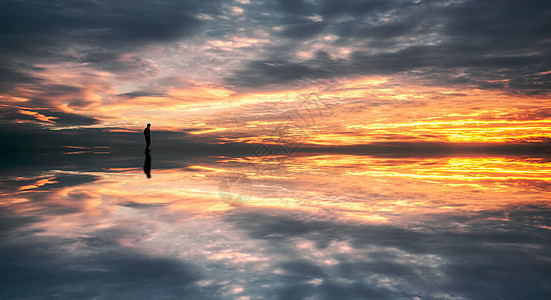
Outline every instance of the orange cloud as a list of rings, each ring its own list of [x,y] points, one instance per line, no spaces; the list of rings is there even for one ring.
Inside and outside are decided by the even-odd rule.
[[[58,117],[46,116],[37,112],[24,110],[19,110],[18,112],[22,114],[23,114],[35,117],[37,120],[54,124],[56,122],[52,120],[58,119],[56,118]]]
[[[57,178],[55,176],[47,178],[38,180],[33,184],[22,186],[18,188],[20,192],[21,191],[25,191],[33,189],[36,189],[47,184],[53,184],[58,182],[54,180]]]
[[[152,123],[155,130],[186,131],[195,135],[209,136],[224,142],[256,142],[260,139],[269,137],[278,124],[290,125],[290,133],[305,143],[337,145],[351,145],[387,141],[496,142],[545,141],[551,134],[549,112],[541,109],[547,100],[540,96],[525,96],[513,95],[498,91],[476,89],[468,86],[442,86],[426,85],[399,77],[379,76],[367,76],[309,85],[293,89],[257,91],[234,91],[231,86],[174,78],[169,88],[150,96],[126,97],[116,87],[126,85],[125,90],[132,90],[132,81],[126,82],[106,72],[92,71],[83,75],[77,66],[45,66],[42,76],[48,85],[68,86],[67,92],[60,94],[50,94],[34,89],[31,85],[18,87],[11,95],[2,97],[16,103],[21,103],[37,97],[46,100],[53,108],[65,112],[98,118],[102,123],[88,126],[134,131],[141,130],[146,123]],[[29,108],[21,108],[19,112],[33,117],[38,121],[55,124],[55,117],[43,115]],[[236,38],[228,41],[238,46],[265,42],[260,39]],[[217,46],[230,46],[213,41]]]

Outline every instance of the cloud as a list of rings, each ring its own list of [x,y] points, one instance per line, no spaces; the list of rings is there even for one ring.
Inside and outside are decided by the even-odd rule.
[[[4,92],[8,92],[12,90],[19,84],[34,84],[38,83],[42,80],[32,75],[32,73],[34,68],[28,64],[18,63],[7,63],[7,59],[4,58],[2,63],[0,63],[0,93]]]
[[[3,77],[7,77],[14,83],[22,83],[36,81],[35,77],[21,72],[21,64],[48,64],[66,62],[87,63],[100,69],[121,70],[132,68],[143,68],[149,64],[145,60],[124,61],[120,59],[122,54],[134,51],[148,45],[173,41],[196,33],[201,24],[194,16],[204,4],[190,1],[137,1],[80,1],[64,0],[55,2],[29,1],[3,1],[0,17],[0,59],[3,63]],[[7,88],[11,87],[3,81],[3,86]]]
[[[323,22],[314,22],[308,19],[300,19],[302,20],[297,20],[285,26],[283,30],[278,34],[281,36],[287,38],[301,39],[306,37],[310,37],[317,34],[322,32],[324,28]]]
[[[105,171],[111,159],[121,164],[117,155],[97,157],[92,170],[101,170],[102,181],[89,184],[90,176],[58,175],[64,172],[54,172],[59,185],[47,184],[37,193],[19,194],[29,201],[13,201],[17,212],[4,212],[8,234],[0,235],[0,254],[5,258],[0,277],[0,295],[10,298],[56,293],[68,297],[136,298],[139,290],[150,299],[150,292],[163,296],[197,298],[220,295],[220,291],[241,292],[252,297],[268,295],[274,298],[359,298],[368,296],[379,299],[414,298],[430,299],[499,297],[517,299],[527,294],[534,298],[544,298],[550,292],[547,288],[549,263],[541,258],[548,252],[551,215],[546,205],[521,206],[517,203],[495,210],[445,208],[438,183],[432,183],[433,190],[423,189],[423,180],[373,179],[363,174],[358,180],[342,179],[342,190],[334,177],[336,170],[364,168],[390,175],[383,166],[398,164],[408,172],[438,171],[434,160],[401,159],[397,160],[382,159],[370,164],[367,158],[331,158],[312,157],[319,167],[305,168],[297,163],[294,169],[261,183],[265,188],[275,181],[285,195],[305,199],[326,191],[331,197],[315,197],[318,205],[280,209],[276,207],[248,206],[218,214],[211,209],[221,203],[211,192],[190,206],[205,205],[205,213],[188,220],[188,190],[217,188],[207,173],[189,173],[172,163],[172,172],[158,172],[175,175],[144,183],[140,168],[144,157],[134,161],[133,171]],[[445,199],[479,202],[501,202],[508,192],[500,181],[495,192],[467,187],[449,190]],[[394,219],[382,225],[363,223],[354,218],[366,211],[357,207],[364,203],[367,211],[383,208]],[[224,156],[222,165],[212,165],[212,158],[187,158],[195,165],[215,171],[236,164]],[[87,172],[92,164],[80,157],[74,162],[66,159],[67,166],[56,168]],[[182,151],[163,158],[163,153],[153,149],[153,163],[185,156]],[[392,203],[420,199],[411,210],[399,211]],[[318,180],[326,174],[336,184],[320,185]],[[267,199],[277,201],[278,191],[269,189]],[[433,205],[439,207],[440,215],[432,210],[426,215],[424,209]],[[29,185],[38,179],[20,180],[20,185]],[[63,187],[79,181],[82,186],[68,189]],[[37,216],[17,220],[18,214]],[[527,199],[520,194],[507,200]],[[466,165],[460,159],[451,165]],[[121,192],[115,188],[122,185],[128,187]],[[132,153],[125,152],[122,159],[127,159]],[[499,164],[487,166],[494,171]],[[296,189],[307,192],[293,194]],[[207,185],[193,184],[194,180]],[[198,290],[195,285],[207,286]],[[343,208],[335,210],[335,203]],[[535,192],[530,186],[525,191]]]
[[[46,124],[60,126],[92,125],[100,122],[98,119],[77,114],[58,111],[54,109],[34,108],[21,108],[17,107],[3,106],[0,115],[4,120],[25,120],[37,124]],[[14,129],[10,129],[11,132]]]
[[[151,91],[139,90],[140,91],[136,91],[120,94],[118,96],[124,97],[132,99],[134,98],[145,97],[159,97],[166,96],[166,94],[162,93],[155,92]]]
[[[546,208],[521,207],[511,212],[508,222],[495,217],[503,217],[503,211],[487,211],[467,216],[439,215],[417,217],[423,230],[404,228],[398,225],[345,224],[335,220],[325,220],[313,214],[256,210],[252,209],[242,210],[226,217],[228,222],[249,233],[250,238],[264,241],[267,253],[275,257],[296,258],[275,265],[274,269],[280,269],[282,285],[274,293],[283,297],[293,292],[305,297],[359,297],[368,294],[380,299],[388,299],[417,297],[429,299],[437,299],[458,297],[481,298],[492,296],[513,299],[527,295],[537,298],[544,297],[550,292],[545,283],[549,278],[540,258],[541,251],[549,251],[549,244],[539,235],[548,233],[528,223],[543,219],[548,222],[550,217]],[[315,288],[309,283],[315,279],[319,286]],[[458,224],[462,224],[461,231],[454,228]],[[536,246],[529,251],[527,245]]]
[[[3,2],[2,22],[4,30],[1,35],[3,39],[12,43],[2,43],[2,51],[10,53],[21,52],[28,53],[39,53],[41,49],[59,50],[59,47],[78,44],[92,46],[96,45],[106,47],[132,47],[141,46],[148,43],[170,41],[192,33],[199,26],[199,22],[192,15],[200,8],[192,2],[180,1],[159,1],[154,4],[147,1],[120,1],[116,3],[108,1],[77,1],[65,0],[54,3],[35,1],[7,1]]]
[[[546,72],[551,59],[546,31],[550,24],[548,16],[551,6],[543,1],[531,1],[525,5],[514,1],[459,1],[446,4],[435,2],[406,3],[395,1],[362,3],[354,1],[321,1],[316,4],[299,2],[292,4],[282,1],[281,6],[287,17],[281,18],[283,22],[294,19],[278,33],[281,38],[299,40],[287,43],[285,52],[280,51],[282,40],[261,59],[244,61],[241,69],[237,69],[227,79],[228,83],[245,87],[258,87],[277,84],[306,83],[310,80],[344,77],[358,75],[386,75],[403,74],[440,83],[455,84],[473,84],[483,88],[500,89],[529,94],[547,93],[549,89],[550,74]],[[295,53],[307,50],[318,46],[316,59],[301,59]],[[320,34],[337,36],[335,40],[317,42]],[[313,22],[305,17],[313,12],[320,15],[321,22]],[[351,54],[342,58],[338,52],[345,49]]]
[[[8,298],[31,298],[55,295],[66,298],[106,298],[129,299],[163,297],[190,297],[203,293],[192,284],[201,278],[200,268],[189,263],[176,259],[159,256],[152,256],[140,253],[131,248],[121,246],[108,239],[109,234],[104,231],[93,232],[88,238],[59,238],[34,236],[26,227],[36,220],[27,218],[12,218],[9,212],[2,208],[0,213],[3,217],[2,228],[11,223],[10,232],[22,234],[24,238],[1,236],[0,254],[4,259],[0,264],[0,296]],[[127,238],[135,233],[113,228],[117,238]],[[82,252],[67,252],[62,250],[66,246],[79,248]]]
[[[544,16],[550,9],[545,2],[532,1],[525,6],[511,1],[495,2],[457,1],[441,2],[419,1],[254,1],[242,7],[243,11],[237,16],[232,15],[227,6],[211,1],[110,2],[106,1],[63,1],[52,3],[33,1],[4,1],[2,13],[4,29],[0,33],[0,77],[5,76],[3,100],[7,106],[0,114],[5,121],[25,129],[30,123],[49,128],[82,126],[131,128],[145,120],[170,131],[210,122],[205,128],[227,133],[224,122],[215,120],[211,113],[232,108],[259,120],[285,105],[280,102],[296,99],[282,93],[269,100],[259,90],[285,90],[292,86],[325,94],[334,93],[332,97],[375,105],[369,98],[378,98],[377,103],[399,102],[403,110],[409,101],[418,101],[417,109],[424,103],[445,103],[423,95],[436,84],[443,86],[460,85],[466,94],[472,93],[472,86],[538,96],[548,92],[550,79],[548,43],[544,29],[550,23]],[[330,90],[341,82],[380,75],[390,78],[388,84],[377,93],[352,87],[349,94]],[[406,134],[378,132],[372,136],[388,140],[407,139]],[[414,138],[445,139],[450,135],[430,136],[417,133]],[[493,94],[480,96],[486,106],[493,105]],[[421,117],[439,117],[436,104],[431,109],[436,112]],[[399,94],[407,87],[416,84],[418,88]],[[460,99],[462,105],[472,100],[466,98]],[[240,91],[252,91],[249,97]],[[193,131],[202,132],[202,124]]]

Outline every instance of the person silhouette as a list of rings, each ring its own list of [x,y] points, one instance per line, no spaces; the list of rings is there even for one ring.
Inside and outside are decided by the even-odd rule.
[[[151,125],[152,124],[148,123],[146,128],[144,129],[144,133],[146,145],[146,150],[148,150],[151,144],[151,136],[150,129]]]
[[[150,150],[148,149],[146,149],[145,154],[145,160],[143,169],[145,174],[146,174],[147,178],[151,178],[151,161]]]

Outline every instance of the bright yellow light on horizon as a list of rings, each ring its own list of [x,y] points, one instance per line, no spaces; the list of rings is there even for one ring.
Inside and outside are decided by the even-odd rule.
[[[499,91],[485,90],[462,87],[425,86],[398,78],[377,76],[357,78],[287,90],[238,92],[227,86],[196,82],[186,82],[187,87],[175,87],[157,95],[142,96],[131,98],[117,93],[116,89],[105,89],[107,78],[103,78],[100,71],[87,81],[75,79],[72,69],[44,65],[47,70],[44,80],[54,83],[66,81],[84,86],[74,94],[48,100],[48,95],[42,95],[61,111],[89,116],[101,120],[100,124],[77,126],[81,127],[114,128],[121,130],[140,131],[146,123],[152,123],[155,130],[181,131],[185,128],[189,134],[216,138],[221,143],[241,142],[256,143],[264,139],[272,138],[273,132],[280,124],[289,125],[289,134],[306,144],[327,145],[353,145],[387,141],[474,142],[501,143],[506,142],[541,142],[551,137],[551,119],[544,108],[548,100],[540,96],[531,97],[505,94]],[[17,122],[36,122],[53,129],[70,128],[56,125],[57,118],[26,107],[25,102],[39,95],[38,91],[21,88],[11,97],[3,94],[2,99],[18,109],[19,113],[36,118],[35,120],[21,119]],[[70,105],[74,98],[82,99],[86,105],[76,106]]]

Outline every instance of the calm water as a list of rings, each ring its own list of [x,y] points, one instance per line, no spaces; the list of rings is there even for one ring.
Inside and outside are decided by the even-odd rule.
[[[441,157],[375,157],[364,155],[298,155],[286,158],[270,158],[207,156],[187,157],[172,153],[102,153],[101,149],[17,160],[1,177],[0,236],[0,298],[93,299],[327,299],[331,298],[406,299],[543,299],[551,297],[551,162],[549,158],[481,156]],[[151,179],[146,177],[149,163]]]

